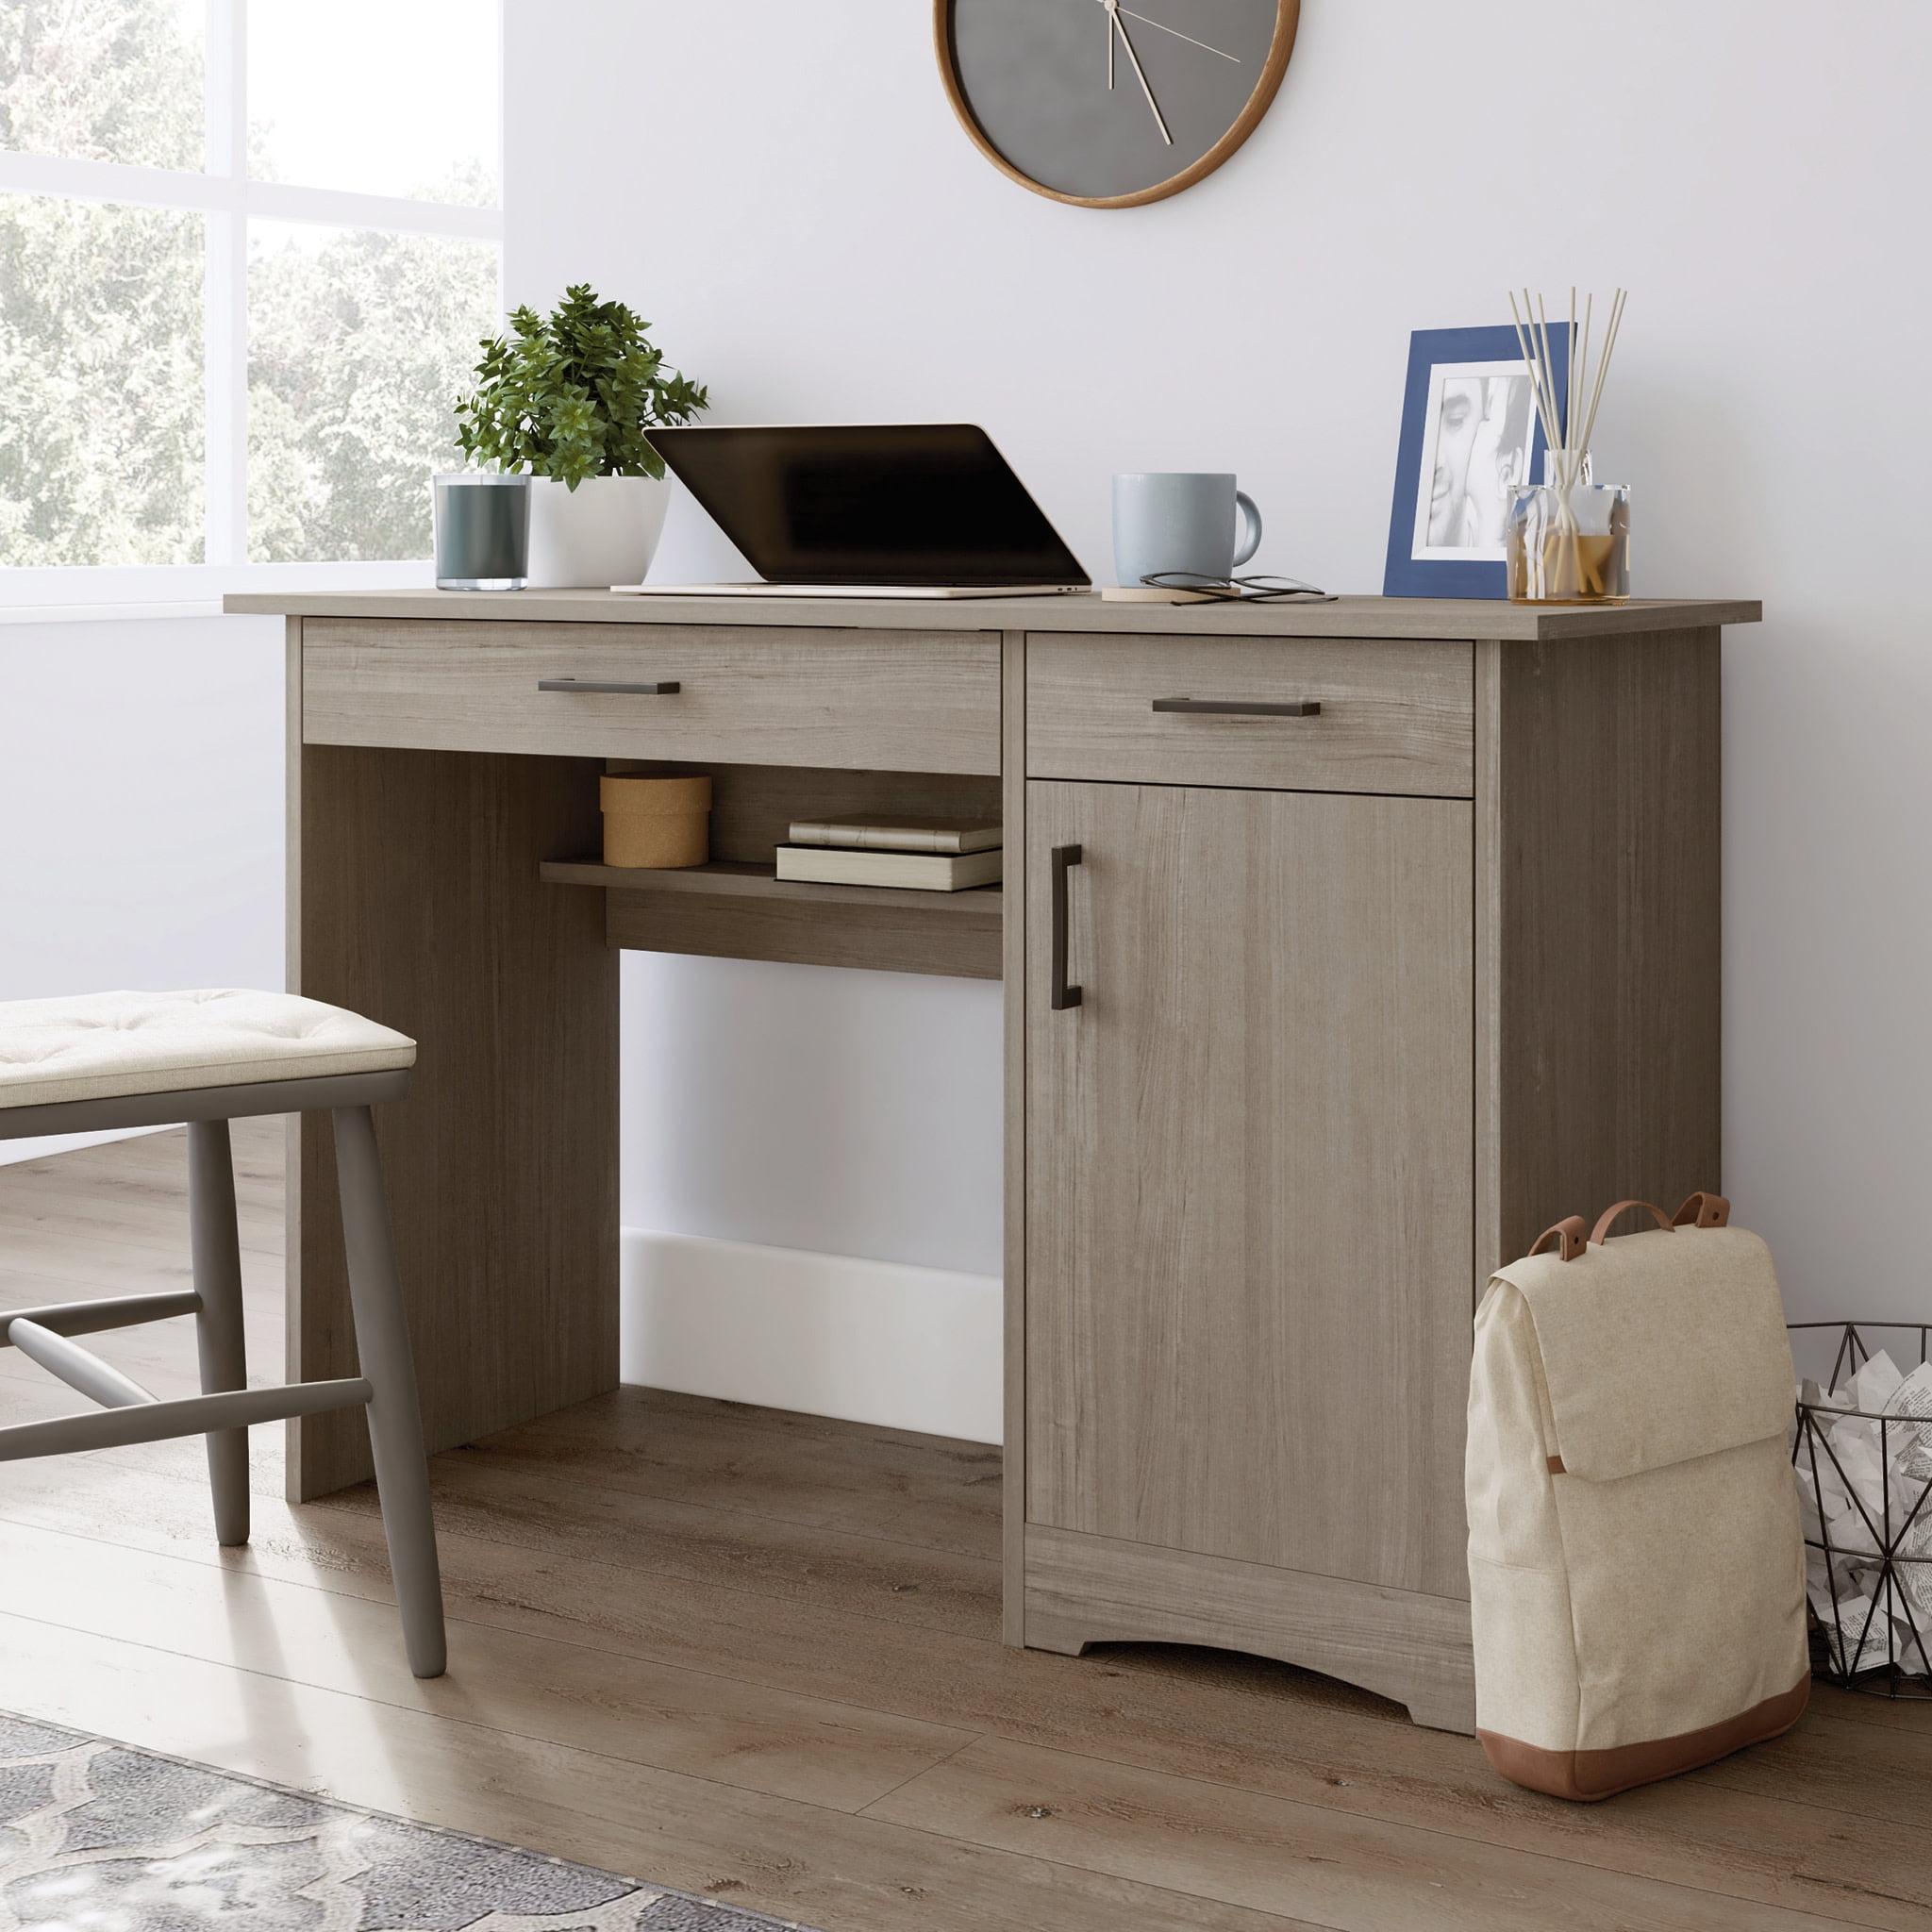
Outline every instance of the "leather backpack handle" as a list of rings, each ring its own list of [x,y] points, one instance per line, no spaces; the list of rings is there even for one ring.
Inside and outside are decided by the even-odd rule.
[[[1559,1260],[1566,1262],[1574,1259],[1583,1253],[1586,1243],[1587,1225],[1580,1215],[1570,1215],[1554,1224],[1538,1237],[1528,1253],[1531,1257],[1542,1251],[1546,1244],[1554,1241]]]
[[[1676,1226],[1691,1225],[1700,1228],[1722,1227],[1728,1225],[1730,1204],[1726,1197],[1708,1191],[1696,1191],[1688,1196],[1675,1214],[1673,1224]]]
[[[1606,1209],[1591,1230],[1580,1216],[1567,1216],[1541,1233],[1527,1253],[1531,1257],[1553,1246],[1561,1261],[1574,1260],[1584,1253],[1587,1244],[1603,1245],[1612,1224],[1626,1210],[1639,1207],[1650,1214],[1659,1229],[1666,1231],[1687,1225],[1704,1228],[1727,1226],[1731,1206],[1725,1196],[1700,1191],[1688,1196],[1673,1218],[1652,1203],[1633,1198],[1621,1201]]]
[[[1671,1231],[1674,1224],[1661,1208],[1647,1201],[1632,1198],[1620,1201],[1606,1208],[1597,1221],[1589,1238],[1591,1243],[1600,1245],[1605,1242],[1609,1228],[1622,1214],[1633,1208],[1641,1208],[1652,1216],[1657,1227],[1664,1231]]]

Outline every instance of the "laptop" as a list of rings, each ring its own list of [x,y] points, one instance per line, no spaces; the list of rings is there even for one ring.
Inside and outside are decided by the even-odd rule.
[[[765,581],[703,585],[624,585],[611,588],[635,594],[948,598],[1066,594],[1091,590],[1090,578],[982,428],[957,425],[920,425],[661,427],[648,431],[650,443]]]

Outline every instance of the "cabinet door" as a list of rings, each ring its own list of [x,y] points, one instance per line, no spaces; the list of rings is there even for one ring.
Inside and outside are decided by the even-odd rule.
[[[1066,1529],[1441,1594],[1466,1597],[1461,1467],[1472,1310],[1473,1067],[1473,807],[1459,800],[1035,781],[1027,786],[1026,1456],[1029,1519]],[[1081,848],[1065,875],[1069,978],[1083,989],[1079,1005],[1051,1008],[1054,847]]]

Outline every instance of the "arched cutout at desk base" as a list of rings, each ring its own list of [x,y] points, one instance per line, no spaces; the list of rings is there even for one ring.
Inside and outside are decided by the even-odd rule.
[[[1028,1524],[1024,1639],[1027,1646],[1077,1657],[1089,1644],[1107,1641],[1161,1641],[1241,1650],[1332,1675],[1405,1705],[1415,1723],[1468,1735],[1475,1728],[1469,1603]]]

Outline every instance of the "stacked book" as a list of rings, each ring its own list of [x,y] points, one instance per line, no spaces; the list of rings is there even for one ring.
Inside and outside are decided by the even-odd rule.
[[[1002,877],[1002,827],[998,822],[865,814],[836,821],[798,821],[790,824],[790,842],[776,849],[776,877],[785,880],[954,891],[997,883]]]

